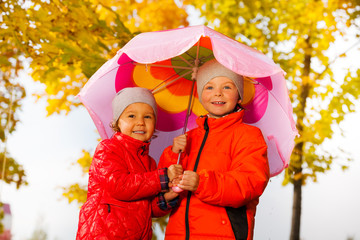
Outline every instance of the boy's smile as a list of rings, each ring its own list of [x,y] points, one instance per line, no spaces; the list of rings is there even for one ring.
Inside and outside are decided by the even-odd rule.
[[[128,106],[123,112],[120,117],[118,123],[119,128],[122,133],[140,141],[148,141],[152,136],[154,132],[155,126],[155,117],[154,112],[151,106],[145,103],[133,103]]]
[[[237,104],[242,102],[239,96],[238,90],[232,80],[226,77],[215,77],[206,84],[202,92],[201,98],[203,107],[209,112],[209,116],[215,118],[219,118],[232,112],[233,112]]]

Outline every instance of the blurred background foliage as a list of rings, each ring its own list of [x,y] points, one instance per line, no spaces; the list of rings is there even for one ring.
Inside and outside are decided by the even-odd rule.
[[[26,95],[25,88],[19,83],[18,74],[28,63],[32,79],[43,84],[46,90],[36,96],[48,101],[47,114],[66,114],[75,108],[81,106],[75,96],[94,72],[132,38],[141,32],[162,30],[188,26],[189,10],[198,12],[205,24],[226,35],[265,53],[281,66],[285,73],[294,109],[294,115],[300,136],[296,140],[296,145],[289,166],[286,170],[284,184],[294,184],[294,200],[290,240],[300,239],[300,224],[302,187],[306,184],[307,180],[316,181],[318,173],[324,173],[331,169],[332,164],[340,165],[345,169],[350,166],[351,156],[345,152],[333,151],[323,148],[324,141],[332,138],[335,129],[348,113],[355,112],[355,105],[360,95],[359,69],[347,69],[346,78],[339,80],[334,77],[333,67],[338,59],[347,57],[348,52],[360,47],[360,0],[308,0],[304,1],[284,0],[275,1],[267,0],[230,0],[224,1],[202,0],[195,1],[183,0],[86,0],[18,1],[6,0],[0,2],[0,60],[1,66],[0,101],[1,117],[0,141],[1,165],[7,159],[4,177],[6,183],[15,182],[17,187],[26,184],[26,175],[22,167],[6,153],[6,137],[16,130],[16,125],[21,120],[16,117],[16,113],[21,107],[21,101]],[[87,187],[78,183],[64,187],[64,195],[70,202],[76,201],[81,205],[86,199]],[[333,48],[335,41],[340,39],[344,41],[355,40],[345,51],[337,55],[329,54],[329,49]],[[84,155],[76,162],[86,176],[91,162],[91,151],[82,150]],[[166,223],[164,219],[157,220],[163,230]]]

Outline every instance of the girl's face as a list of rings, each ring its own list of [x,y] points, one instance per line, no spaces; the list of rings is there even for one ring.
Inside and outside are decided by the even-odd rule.
[[[122,133],[129,136],[133,138],[144,142],[150,140],[154,132],[155,128],[155,115],[152,107],[145,103],[133,103],[128,106],[119,117],[118,126],[121,132]]]
[[[201,97],[203,107],[209,112],[209,116],[213,118],[219,118],[230,113],[234,111],[236,105],[241,103],[241,99],[240,99],[238,91],[235,85],[232,80],[226,77],[215,77],[207,83],[204,87]]]

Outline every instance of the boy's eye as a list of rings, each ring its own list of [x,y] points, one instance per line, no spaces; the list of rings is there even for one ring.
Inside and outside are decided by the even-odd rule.
[[[224,89],[232,89],[231,86],[224,86]]]
[[[214,88],[211,86],[205,86],[205,89],[208,90],[212,90]]]
[[[129,118],[135,118],[135,115],[133,114],[128,115]]]
[[[149,116],[145,116],[145,118],[150,119],[152,119],[152,116],[148,115]]]

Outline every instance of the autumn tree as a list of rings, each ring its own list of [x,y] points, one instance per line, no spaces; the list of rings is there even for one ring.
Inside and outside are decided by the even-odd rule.
[[[0,5],[1,14],[0,15],[0,94],[0,176],[1,184],[5,183],[9,184],[13,183],[18,188],[23,185],[27,184],[25,172],[22,165],[17,162],[7,151],[7,139],[16,129],[19,119],[16,114],[20,108],[21,104],[21,100],[25,97],[25,90],[17,80],[20,72],[23,68],[22,59],[22,54],[17,47],[16,39],[5,23],[11,10],[8,4],[2,1],[1,0]],[[3,230],[1,223],[2,215],[0,215],[0,234]]]
[[[346,52],[338,56],[328,56],[327,51],[335,41],[336,37],[346,39],[350,31],[359,39],[360,28],[359,23],[359,17],[360,5],[358,0],[340,0],[324,1],[318,0],[296,1],[292,0],[280,1],[261,0],[251,1],[246,0],[216,1],[205,0],[195,1],[184,0],[185,4],[191,4],[200,11],[206,22],[217,30],[265,53],[281,66],[286,73],[297,126],[301,137],[296,139],[296,144],[290,162],[285,174],[284,184],[292,183],[294,188],[291,233],[290,240],[300,240],[300,225],[302,188],[308,180],[316,181],[318,174],[328,171],[334,163],[347,168],[349,159],[347,155],[337,155],[335,151],[328,151],[323,148],[324,141],[332,138],[335,129],[347,114],[355,110],[355,101],[360,95],[359,69],[349,69],[345,78],[338,81],[334,78],[332,67],[340,57],[346,57]],[[349,46],[349,50],[360,45],[358,41],[355,46]]]
[[[25,90],[18,80],[19,74],[23,69],[22,54],[17,47],[17,40],[7,26],[5,22],[7,21],[9,12],[12,11],[10,6],[1,0],[0,5],[1,14],[0,15],[0,95],[0,179],[0,183],[15,184],[17,188],[27,184],[25,172],[22,165],[17,162],[10,154],[7,150],[7,142],[8,138],[16,129],[19,119],[16,114],[19,110],[21,106],[21,101],[25,96]],[[3,214],[0,214],[0,233],[4,232],[2,224]],[[0,201],[0,209],[2,205]]]
[[[56,113],[62,113],[66,114],[81,104],[75,97],[86,82],[97,69],[109,59],[115,55],[118,50],[137,34],[144,31],[164,30],[188,25],[186,18],[187,14],[180,4],[170,0],[126,0],[122,1],[114,0],[54,0],[50,1],[36,0],[6,0],[1,2],[1,24],[0,29],[1,65],[5,64],[1,74],[13,74],[23,67],[24,61],[29,62],[33,80],[43,83],[45,87],[45,92],[37,97],[45,98],[48,104],[47,109],[48,115]],[[11,93],[15,93],[14,109],[20,106],[18,101],[25,96],[25,90],[18,85],[7,81],[0,84],[2,98],[0,108],[7,110]],[[87,187],[75,182],[74,184],[65,188],[64,196],[71,201],[78,201],[80,205],[86,200]],[[84,150],[83,155],[77,162],[85,175],[91,162],[91,154]],[[1,127],[6,126],[7,113],[1,111]],[[9,118],[13,120],[9,129],[13,132],[16,121],[13,114]],[[3,128],[1,128],[0,139],[4,139]],[[16,79],[16,74],[10,79]]]
[[[156,1],[146,0],[142,1],[92,0],[65,0],[43,1],[39,0],[25,1],[15,1],[7,0],[8,4],[14,9],[7,17],[6,23],[8,30],[16,39],[18,48],[30,61],[31,75],[34,80],[45,84],[46,88],[45,93],[39,96],[47,99],[48,103],[47,111],[49,115],[62,112],[67,113],[71,108],[81,105],[75,97],[83,85],[98,68],[107,60],[116,54],[119,49],[140,31],[151,30],[163,30],[168,28],[187,24],[185,11],[171,1]]]
[[[1,93],[0,94],[0,179],[9,184],[11,183],[15,183],[17,188],[27,184],[25,172],[21,164],[16,162],[7,151],[6,145],[8,136],[16,130],[16,126],[19,121],[15,113],[20,108],[20,101],[24,98],[25,94],[24,88],[20,84],[16,82],[15,78],[17,75],[17,71],[12,71],[13,63],[17,60],[9,58],[9,62],[4,61],[4,66],[2,63],[0,75],[1,79],[0,86]],[[11,54],[11,48],[5,49],[0,47],[0,53],[7,53]]]

